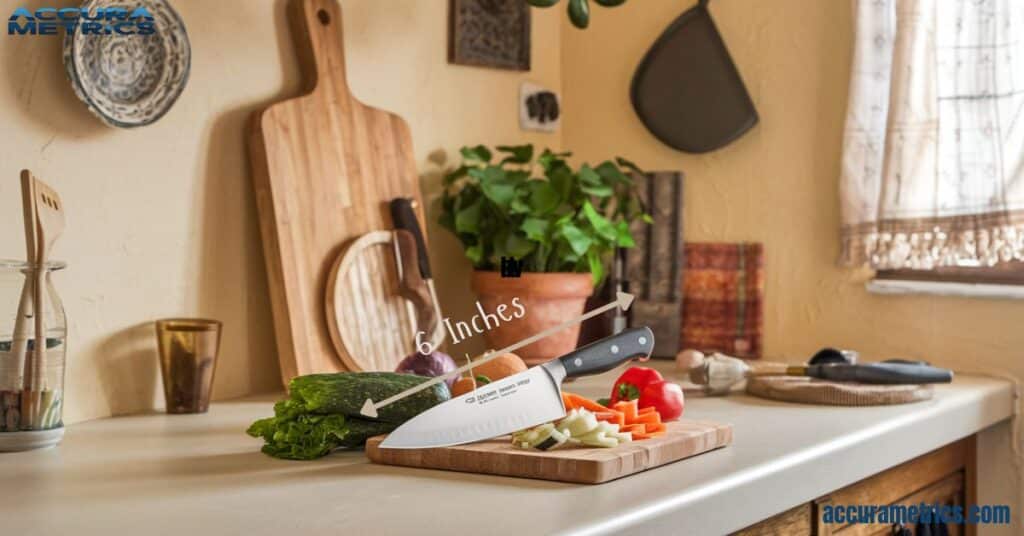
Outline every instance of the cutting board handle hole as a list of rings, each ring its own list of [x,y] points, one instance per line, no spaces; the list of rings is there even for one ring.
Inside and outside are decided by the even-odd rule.
[[[320,9],[317,13],[317,16],[322,25],[327,26],[330,24],[331,18],[328,12],[324,9]]]

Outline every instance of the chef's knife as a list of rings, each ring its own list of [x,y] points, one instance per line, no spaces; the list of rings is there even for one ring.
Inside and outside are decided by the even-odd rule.
[[[420,274],[422,278],[426,283],[434,308],[435,322],[430,326],[423,326],[434,346],[439,345],[444,339],[445,331],[442,324],[443,318],[430,268],[428,251],[426,247],[425,240],[417,218],[410,198],[395,198],[390,203],[392,219],[396,229],[405,230],[412,234],[415,240]]]
[[[408,421],[389,435],[380,446],[384,448],[426,448],[450,446],[488,439],[557,419],[566,414],[561,395],[561,384],[564,379],[596,374],[611,370],[626,361],[649,356],[654,346],[654,334],[647,326],[628,329],[580,348],[562,357],[522,372],[482,386],[473,391],[434,407]]]

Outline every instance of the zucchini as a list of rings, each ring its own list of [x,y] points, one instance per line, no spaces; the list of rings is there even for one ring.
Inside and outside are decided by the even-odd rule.
[[[365,418],[361,413],[361,408],[367,399],[379,401],[431,379],[416,375],[385,372],[352,372],[348,373],[314,374],[296,377],[289,384],[291,409],[296,413],[339,414],[359,418]],[[377,421],[400,424],[430,408],[451,398],[446,383],[440,382],[409,397],[379,409]]]
[[[552,423],[546,423],[531,429],[524,430],[513,434],[513,443],[516,447],[527,449],[532,448],[544,451],[551,450],[567,443],[569,437],[556,429]]]

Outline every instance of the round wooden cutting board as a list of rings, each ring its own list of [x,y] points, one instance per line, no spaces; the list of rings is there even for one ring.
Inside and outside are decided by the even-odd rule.
[[[363,235],[347,247],[337,259],[328,277],[325,299],[327,322],[332,341],[339,357],[349,371],[393,371],[401,360],[414,351],[414,335],[416,328],[416,316],[411,304],[400,294],[396,247],[393,231],[374,231]]]
[[[783,401],[811,404],[850,406],[893,405],[932,399],[933,389],[928,385],[875,385],[833,382],[811,378],[790,376],[754,376],[747,379],[746,393],[759,397]]]

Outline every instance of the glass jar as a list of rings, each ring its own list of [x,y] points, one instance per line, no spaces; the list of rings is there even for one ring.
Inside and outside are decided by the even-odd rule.
[[[51,273],[65,268],[66,264],[59,262],[49,262],[42,268],[42,323],[37,322],[34,293],[37,272],[35,265],[20,261],[0,261],[0,436],[8,432],[54,430],[62,427],[62,413],[64,398],[66,319],[62,302],[52,283]],[[36,352],[36,331],[40,327],[46,342],[44,352]]]

